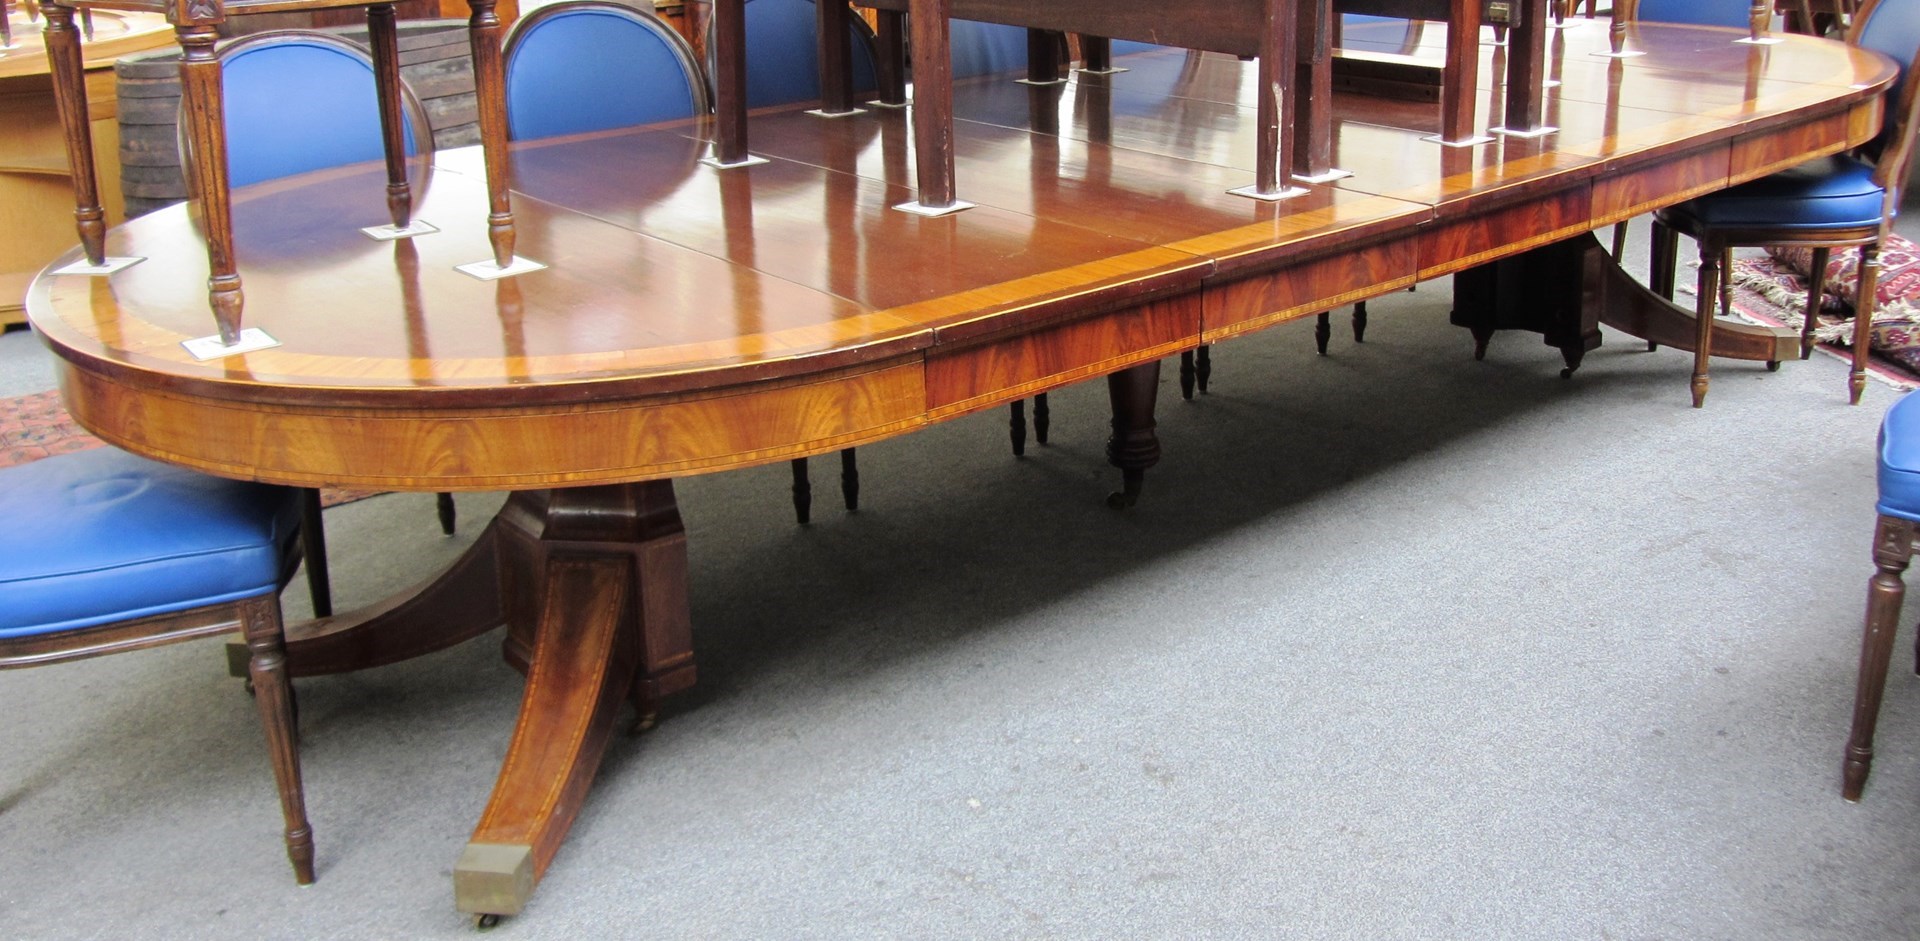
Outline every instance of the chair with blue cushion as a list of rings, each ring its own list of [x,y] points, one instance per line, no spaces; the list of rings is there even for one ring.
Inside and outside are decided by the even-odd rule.
[[[1870,770],[1873,754],[1872,743],[1904,594],[1903,572],[1907,569],[1920,531],[1920,396],[1908,394],[1896,401],[1883,418],[1878,445],[1878,518],[1872,547],[1876,570],[1869,582],[1864,631],[1854,712],[1843,764],[1843,798],[1858,801]],[[1916,648],[1916,664],[1920,666],[1920,647]]]
[[[1798,245],[1814,247],[1807,321],[1802,340],[1802,358],[1811,354],[1816,311],[1831,248],[1860,246],[1861,256],[1852,368],[1849,378],[1850,401],[1857,403],[1864,389],[1881,242],[1898,208],[1910,158],[1920,97],[1915,94],[1914,70],[1920,59],[1920,0],[1880,0],[1868,4],[1857,17],[1848,42],[1889,56],[1902,67],[1900,77],[1888,93],[1885,123],[1880,134],[1856,152],[1833,155],[1658,211],[1655,216],[1651,261],[1656,280],[1670,289],[1679,233],[1693,237],[1699,244],[1701,267],[1698,282],[1697,313],[1700,323],[1692,381],[1693,405],[1702,406],[1706,394],[1711,322],[1717,306],[1730,306],[1731,291],[1725,282],[1732,247]]]
[[[236,187],[327,168],[385,159],[371,55],[363,48],[328,34],[282,31],[252,35],[222,48],[219,54],[223,81],[230,185]],[[318,490],[302,490],[303,526],[309,541],[307,560],[316,616],[330,615],[331,605]],[[403,80],[400,85],[405,140],[414,170],[413,197],[416,205],[425,187],[425,169],[432,159],[433,144],[423,106]],[[437,508],[442,531],[450,536],[455,530],[455,506],[451,494],[440,493]],[[184,165],[194,160],[182,123],[181,152]]]
[[[313,844],[303,799],[292,688],[288,680],[278,594],[300,559],[300,499],[296,489],[211,477],[106,447],[52,457],[0,470],[0,638],[0,669],[39,666],[241,630],[249,652],[248,672],[266,736],[283,812],[285,843],[298,883],[313,882]]]
[[[677,32],[649,12],[614,3],[587,1],[543,6],[517,21],[504,42],[504,82],[510,138],[525,140],[635,126],[701,115],[710,109],[708,89],[689,47]]]

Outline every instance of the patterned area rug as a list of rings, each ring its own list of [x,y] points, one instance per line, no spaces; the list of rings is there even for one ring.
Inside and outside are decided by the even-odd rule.
[[[1920,249],[1895,234],[1882,246],[1882,264],[1872,328],[1870,374],[1902,389],[1920,388]],[[1736,259],[1733,266],[1734,312],[1754,322],[1799,330],[1804,321],[1807,298],[1807,271],[1812,256],[1809,250],[1773,250],[1766,256]],[[1857,282],[1858,250],[1835,252],[1829,264],[1815,332],[1820,351],[1851,362],[1854,292]]]
[[[104,446],[104,442],[83,430],[63,409],[57,389],[10,399],[0,399],[0,469],[52,456]],[[333,506],[369,497],[381,492],[372,490],[347,490],[327,488],[322,490],[322,506]]]

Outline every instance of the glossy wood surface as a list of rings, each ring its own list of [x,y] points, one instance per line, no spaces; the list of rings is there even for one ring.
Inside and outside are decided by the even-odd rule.
[[[1876,123],[1892,64],[1833,42],[1790,36],[1769,47],[1733,46],[1734,31],[1642,25],[1632,31],[1639,58],[1606,60],[1607,30],[1599,21],[1554,33],[1546,71],[1562,80],[1541,105],[1556,134],[1448,149],[1420,139],[1438,130],[1438,105],[1335,95],[1329,159],[1355,175],[1276,204],[1226,194],[1254,178],[1252,66],[1226,58],[1165,51],[1122,58],[1129,71],[1036,88],[993,77],[955,85],[954,159],[977,209],[930,220],[888,208],[911,199],[916,156],[906,114],[883,108],[829,121],[786,110],[752,117],[753,151],[771,163],[724,172],[699,164],[714,128],[701,122],[520,145],[513,156],[519,250],[553,267],[501,282],[479,282],[451,268],[488,255],[487,231],[471,211],[487,191],[478,151],[443,152],[415,213],[443,231],[402,243],[370,242],[357,228],[387,222],[383,168],[372,165],[239,190],[233,212],[248,295],[248,319],[283,345],[206,363],[192,362],[177,343],[207,333],[205,254],[184,206],[112,230],[108,252],[150,259],[105,280],[51,275],[36,282],[29,311],[59,355],[66,399],[82,424],[129,449],[224,474],[283,482],[439,490],[636,481],[825,453],[1369,296],[1577,234],[1627,215],[1860,141]],[[1484,81],[1479,115],[1502,115],[1497,83]],[[1482,72],[1504,70],[1501,48],[1481,47]]]

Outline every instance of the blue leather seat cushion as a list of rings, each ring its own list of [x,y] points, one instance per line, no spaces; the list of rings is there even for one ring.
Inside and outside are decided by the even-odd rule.
[[[16,637],[91,626],[275,592],[289,573],[299,517],[297,491],[281,487],[221,479],[141,458],[112,447],[49,458],[0,470],[0,637]]]
[[[1882,421],[1879,444],[1878,476],[1879,498],[1877,509],[1882,514],[1920,521],[1920,396],[1909,394],[1899,399],[1887,412]]]
[[[1879,224],[1882,214],[1885,190],[1872,182],[1873,167],[1850,156],[1836,155],[1816,160],[1663,210],[1660,215],[1685,231],[1726,227],[1833,228]]]

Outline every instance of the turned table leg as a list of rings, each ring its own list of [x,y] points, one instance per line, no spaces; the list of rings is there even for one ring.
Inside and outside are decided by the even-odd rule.
[[[1108,506],[1118,509],[1135,505],[1142,488],[1145,470],[1157,463],[1160,453],[1155,427],[1154,411],[1160,372],[1160,361],[1154,360],[1108,375],[1109,395],[1113,413],[1112,432],[1107,447],[1109,462],[1122,471],[1122,490],[1109,495]]]

